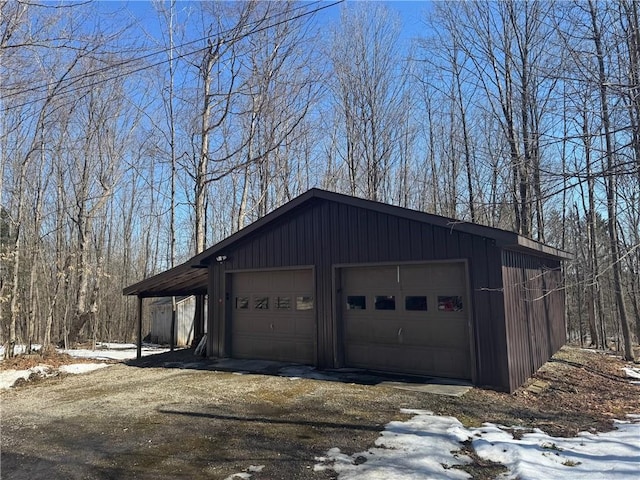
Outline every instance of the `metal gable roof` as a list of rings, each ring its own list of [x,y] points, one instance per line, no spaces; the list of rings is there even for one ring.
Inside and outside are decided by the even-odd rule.
[[[565,252],[506,230],[462,221],[378,202],[313,188],[297,197],[244,228],[214,245],[180,265],[127,287],[123,291],[123,295],[135,295],[146,297],[197,294],[207,294],[208,265],[215,261],[215,256],[222,254],[226,248],[244,238],[253,234],[261,228],[301,206],[313,200],[330,201],[379,212],[415,221],[422,222],[495,240],[497,246],[510,250],[523,251],[534,255],[568,260],[572,256]]]

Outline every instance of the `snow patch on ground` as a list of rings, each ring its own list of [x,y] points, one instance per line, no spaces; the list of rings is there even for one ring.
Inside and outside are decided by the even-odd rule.
[[[602,350],[598,350],[593,348],[579,348],[580,351],[585,352],[593,353],[598,354],[603,352]]]
[[[78,349],[58,350],[76,358],[89,358],[101,360],[126,360],[135,359],[137,355],[137,347],[133,344],[123,344],[103,343],[96,346],[102,347],[95,350],[87,349]],[[145,356],[168,352],[170,349],[152,345],[146,345],[142,347],[141,354]]]
[[[625,367],[621,369],[625,372],[625,373],[627,377],[635,379],[640,380],[640,368],[635,367],[629,368]]]
[[[80,364],[61,365],[58,370],[46,365],[39,365],[26,370],[8,370],[0,371],[0,389],[9,389],[20,379],[28,380],[33,374],[42,377],[54,376],[59,373],[74,374],[86,373],[111,365],[106,363],[78,363]],[[97,350],[83,349],[71,349],[65,350],[59,349],[58,351],[76,358],[93,359],[105,361],[117,360],[121,361],[137,358],[137,345],[128,343],[122,344],[102,342],[96,344]],[[142,356],[168,352],[170,349],[152,345],[145,345],[142,349]],[[16,354],[24,353],[26,349],[24,345],[15,345]],[[39,350],[41,345],[32,345],[32,350]],[[0,359],[5,350],[0,347]]]
[[[463,465],[471,461],[466,455],[459,453],[461,442],[469,439],[471,435],[455,417],[445,417],[435,416],[430,412],[418,410],[403,410],[403,413],[415,414],[413,418],[405,422],[397,421],[389,423],[375,443],[376,448],[350,456],[343,454],[336,448],[329,450],[325,457],[316,458],[320,463],[314,467],[315,472],[330,468],[338,472],[340,480],[384,480],[392,478],[398,480],[408,480],[426,478],[437,480],[464,479],[472,478],[466,473],[451,467]],[[332,466],[326,462],[333,462]]]
[[[19,379],[28,380],[33,376],[44,378],[58,375],[58,373],[73,374],[81,374],[90,372],[102,368],[110,366],[110,364],[100,363],[94,363],[92,364],[79,364],[63,365],[56,369],[48,365],[39,365],[26,370],[16,370],[12,369],[8,370],[0,371],[0,389],[7,389],[12,387]]]
[[[345,455],[336,448],[330,449],[325,456],[316,458],[315,472],[333,468],[338,474],[340,480],[381,480],[391,478],[398,480],[410,480],[422,478],[437,479],[466,479],[471,478],[467,473],[455,468],[471,461],[466,455],[460,453],[461,442],[472,440],[472,445],[480,458],[503,464],[509,470],[498,479],[537,480],[541,478],[561,478],[565,480],[598,480],[605,478],[612,480],[629,480],[637,478],[638,466],[640,462],[640,415],[631,415],[627,421],[615,421],[616,429],[610,432],[596,434],[583,432],[574,438],[552,437],[537,429],[532,433],[525,433],[518,441],[506,427],[488,423],[479,428],[466,429],[456,418],[437,416],[427,411],[405,410],[402,412],[416,415],[406,422],[390,422],[376,442],[376,448],[352,455]]]
[[[88,364],[85,363],[81,364],[77,364],[63,365],[58,368],[61,373],[72,374],[81,374],[86,373],[103,368],[110,366],[110,364],[102,363],[94,363]]]
[[[18,370],[12,369],[0,371],[0,389],[7,389],[14,385],[19,379],[28,380],[33,376],[37,376],[42,378],[55,375],[57,374],[54,368],[48,365],[37,365],[37,366],[24,370]]]
[[[263,465],[256,466],[252,465],[248,467],[246,472],[235,473],[225,478],[225,480],[234,480],[239,479],[246,480],[251,478],[253,473],[260,473],[266,467]]]
[[[630,368],[624,367],[623,370],[628,378],[631,378],[635,380],[630,380],[630,383],[637,385],[640,385],[640,368],[634,367]]]
[[[15,355],[22,354],[26,353],[27,349],[27,347],[28,346],[19,344],[14,346],[14,353]],[[41,345],[39,344],[32,344],[31,346],[31,350],[33,351],[37,351],[41,350]],[[4,345],[0,345],[0,359],[4,358],[5,351],[5,347]]]
[[[561,478],[565,480],[599,479],[622,480],[637,478],[640,455],[638,444],[640,437],[640,415],[627,421],[614,421],[616,430],[604,433],[596,433],[582,432],[573,438],[552,437],[537,429],[532,433],[525,433],[520,440],[514,440],[512,435],[496,425],[488,424],[477,430],[481,437],[473,440],[473,445],[478,455],[482,458],[503,464],[508,468],[508,473],[499,477],[501,479],[517,478],[521,480],[534,480],[542,478]]]

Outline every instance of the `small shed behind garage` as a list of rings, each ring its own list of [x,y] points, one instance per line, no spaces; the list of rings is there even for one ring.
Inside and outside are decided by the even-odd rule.
[[[257,358],[305,363],[324,368],[354,367],[398,373],[458,378],[506,392],[515,390],[565,343],[564,294],[561,264],[567,253],[523,237],[515,233],[317,189],[312,189],[177,267],[123,289],[125,294],[143,298],[178,293],[208,294],[207,353],[215,357]]]
[[[196,306],[196,297],[192,295],[189,296],[184,296],[176,297],[176,311],[174,333],[173,339],[171,334],[172,318],[172,297],[160,297],[153,301],[149,307],[151,316],[151,327],[150,338],[153,343],[166,344],[170,344],[172,340],[175,346],[190,346],[194,338],[194,318]]]

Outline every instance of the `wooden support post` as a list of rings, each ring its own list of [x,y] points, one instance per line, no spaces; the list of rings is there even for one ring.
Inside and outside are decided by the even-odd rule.
[[[218,306],[218,291],[216,290],[217,284],[215,280],[216,270],[216,264],[208,266],[208,285],[207,290],[208,294],[207,317],[207,357],[222,357],[224,353],[220,351],[220,346],[217,340],[219,338],[220,332],[216,314]]]
[[[196,301],[194,313],[194,343],[198,343],[204,334],[204,295],[196,295]]]
[[[170,351],[173,352],[175,347],[176,339],[176,308],[175,297],[172,297],[172,305],[170,331]]]
[[[138,295],[137,321],[138,319],[137,332],[137,359],[140,360],[142,355],[142,324],[143,302],[143,297],[139,296]]]

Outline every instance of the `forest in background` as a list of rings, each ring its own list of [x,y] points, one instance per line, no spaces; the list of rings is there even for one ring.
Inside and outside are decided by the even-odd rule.
[[[581,344],[618,349],[629,359],[640,335],[640,9],[635,1],[433,2],[424,8],[421,34],[404,47],[400,18],[390,2],[152,2],[159,31],[148,30],[124,4],[106,10],[99,2],[37,2],[10,0],[0,2],[0,341],[10,347],[14,343],[66,344],[81,339],[132,341],[135,337],[135,301],[122,296],[122,288],[177,264],[240,229],[313,186],[513,231],[572,253],[573,260],[565,262],[568,338]],[[324,9],[338,9],[337,21],[320,21]]]

